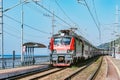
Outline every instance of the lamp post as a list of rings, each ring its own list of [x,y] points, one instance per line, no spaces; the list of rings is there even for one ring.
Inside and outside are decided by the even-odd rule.
[[[24,36],[24,9],[23,5],[30,2],[28,1],[30,0],[20,0],[20,3],[24,2],[26,2],[22,4],[21,7],[21,64],[24,65],[24,56],[23,47],[24,49],[23,45],[24,41],[23,42]],[[33,0],[31,1],[37,2],[40,0]]]

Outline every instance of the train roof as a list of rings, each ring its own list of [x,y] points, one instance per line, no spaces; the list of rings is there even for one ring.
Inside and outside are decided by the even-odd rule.
[[[77,38],[90,45],[95,48],[98,48],[96,47],[90,43],[87,39],[82,36],[77,34],[78,33],[74,33],[76,32],[70,29],[66,29],[68,30],[61,30],[57,32],[59,33],[52,36],[56,37],[54,36],[60,36],[60,34],[64,33],[66,37],[67,36],[73,36]]]

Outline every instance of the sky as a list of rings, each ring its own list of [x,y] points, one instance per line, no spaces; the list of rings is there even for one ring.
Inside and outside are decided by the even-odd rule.
[[[77,27],[78,29],[76,32],[80,35],[81,35],[91,42],[93,45],[97,46],[103,43],[110,42],[110,41],[115,39],[116,37],[115,35],[120,33],[120,27],[116,27],[115,25],[116,19],[116,5],[118,5],[119,9],[120,10],[120,2],[119,0],[85,0],[95,20],[95,22],[94,22],[86,5],[85,4],[84,0],[78,0],[81,2],[79,2],[76,0],[39,0],[39,2],[38,3],[45,7],[45,8],[51,12],[55,12],[53,13],[61,19],[59,19],[54,16],[54,25],[55,25],[54,29],[54,33],[57,33],[59,30],[64,29],[68,29],[72,26],[73,27]],[[23,23],[25,24],[23,27],[24,36],[23,37],[23,42],[36,42],[46,44],[44,45],[48,46],[50,39],[52,31],[52,17],[53,15],[41,7],[37,5],[31,0],[26,0],[30,3],[25,3],[23,6],[23,13],[24,11],[23,18]],[[20,49],[21,41],[21,23],[20,25],[21,19],[21,14],[22,10],[21,5],[19,5],[13,8],[11,8],[12,7],[20,3],[20,0],[3,0],[3,10],[9,9],[10,7],[11,9],[3,13],[4,14],[3,18],[4,38],[4,54],[12,54],[12,51],[15,50],[16,52],[16,54],[21,54],[20,53],[21,47]],[[51,52],[47,49],[35,49],[36,52],[34,53],[39,54],[48,54]],[[100,23],[100,27],[99,25],[101,32],[101,40],[99,37],[99,31],[95,23],[96,22],[98,26],[98,22]],[[115,30],[118,33],[114,34]],[[119,16],[119,23],[120,21],[120,15]],[[119,10],[119,15],[120,13],[120,12]],[[48,15],[50,16],[45,16]]]

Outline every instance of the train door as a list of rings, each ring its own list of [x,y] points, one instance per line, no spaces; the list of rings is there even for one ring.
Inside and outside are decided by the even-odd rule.
[[[84,51],[84,55],[85,59],[88,59],[89,54],[88,53],[88,46],[89,45],[85,44]]]
[[[82,57],[82,52],[83,48],[82,43],[79,39],[76,39],[75,43],[76,41],[76,57]]]

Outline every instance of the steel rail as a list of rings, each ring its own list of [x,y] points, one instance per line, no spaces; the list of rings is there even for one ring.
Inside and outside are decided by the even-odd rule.
[[[103,56],[101,60],[101,61],[98,67],[94,72],[87,80],[95,80],[95,79],[97,76],[101,68],[103,60]]]
[[[75,72],[70,75],[63,80],[70,80],[74,77],[79,73],[81,72],[91,65],[92,65],[93,61],[92,62],[88,64],[82,68],[79,69]]]
[[[54,74],[55,73],[66,69],[66,67],[62,68],[61,68],[58,70],[53,71],[40,76],[30,79],[31,80],[37,80],[41,78],[45,77],[51,74]]]
[[[53,67],[52,67],[48,66],[50,67],[45,68],[47,67],[43,68],[41,68],[37,70],[30,72],[26,72],[26,73],[13,76],[6,78],[2,79],[5,80],[16,80],[24,77],[31,76],[31,75],[43,72],[53,69],[55,68]]]
[[[93,63],[89,64],[88,65],[83,67],[84,68],[81,68],[67,77],[63,80],[70,80],[80,72],[82,71],[92,64]]]

